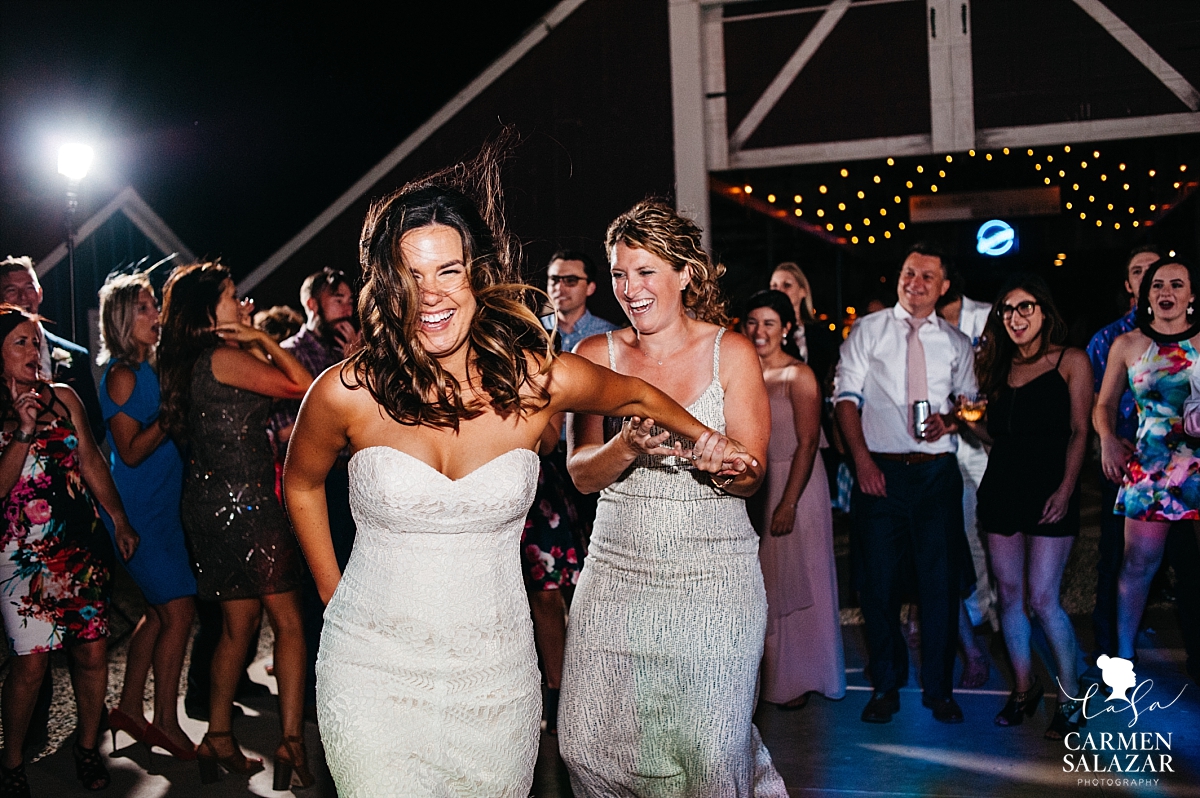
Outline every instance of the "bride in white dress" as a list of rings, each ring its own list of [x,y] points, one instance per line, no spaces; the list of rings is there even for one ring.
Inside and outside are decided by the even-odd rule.
[[[554,415],[566,411],[647,418],[689,439],[714,473],[740,474],[752,460],[741,445],[699,423],[669,397],[636,378],[619,376],[574,355],[553,356],[547,335],[523,299],[493,192],[479,192],[483,213],[443,175],[406,188],[371,207],[364,226],[360,253],[365,282],[360,304],[365,349],[317,379],[304,402],[289,445],[284,497],[322,599],[328,603],[317,665],[318,718],[326,756],[340,796],[528,796],[537,749],[541,682],[519,562],[519,535],[536,486],[538,440]],[[323,479],[339,452],[347,446],[357,538],[345,575],[339,573],[328,529]]]

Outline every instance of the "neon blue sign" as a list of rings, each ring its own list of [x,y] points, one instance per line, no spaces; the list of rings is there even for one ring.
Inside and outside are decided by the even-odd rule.
[[[1016,242],[1016,234],[1014,228],[1006,222],[999,220],[990,220],[981,225],[977,232],[977,251],[981,254],[987,256],[1002,256],[1013,250]]]

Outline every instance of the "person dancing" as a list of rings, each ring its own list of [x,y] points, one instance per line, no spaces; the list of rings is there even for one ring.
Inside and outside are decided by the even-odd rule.
[[[752,295],[746,305],[743,326],[758,355],[770,399],[772,424],[759,550],[768,602],[768,618],[762,670],[762,698],[788,711],[804,707],[813,691],[835,700],[845,696],[845,671],[838,602],[831,507],[823,462],[817,453],[822,436],[820,427],[821,391],[812,369],[792,356],[791,332],[797,321],[787,295],[770,289]]]
[[[180,760],[195,760],[195,746],[179,725],[177,705],[179,678],[192,627],[196,581],[191,569],[180,516],[183,463],[178,449],[159,422],[160,389],[153,362],[160,331],[159,314],[151,282],[145,274],[119,274],[108,277],[100,291],[101,352],[97,360],[104,366],[99,397],[107,432],[113,478],[142,541],[137,554],[125,564],[146,599],[147,608],[131,636],[120,703],[108,713],[115,748],[117,731],[124,731],[137,741],[165,749]],[[153,722],[146,723],[143,707],[146,679],[153,666],[155,692]]]
[[[92,437],[85,408],[76,393],[68,385],[44,382],[40,366],[39,317],[11,304],[0,305],[0,367],[5,387],[0,392],[0,493],[5,524],[0,532],[0,606],[12,658],[2,694],[3,755],[0,764],[0,790],[6,796],[29,797],[29,786],[22,759],[23,744],[51,652],[67,647],[74,662],[72,677],[78,715],[77,737],[72,750],[78,779],[87,790],[104,790],[111,780],[97,746],[108,676],[106,660],[113,548],[100,521],[92,494],[114,521],[117,550],[125,561],[133,556],[140,542],[128,519],[104,459]]]
[[[283,738],[274,755],[274,787],[278,790],[313,784],[302,736],[305,650],[298,591],[303,572],[298,546],[274,493],[274,459],[266,428],[272,398],[299,399],[312,381],[308,371],[267,334],[242,323],[242,310],[229,269],[217,263],[198,263],[175,270],[165,285],[158,359],[162,389],[161,423],[171,436],[190,445],[180,507],[197,574],[198,598],[221,603],[222,631],[211,662],[210,723],[197,751],[202,782],[216,781],[219,768],[246,775],[262,769],[261,761],[245,757],[232,733],[233,701],[252,636],[256,633],[264,608],[275,632],[274,661]]]
[[[1046,737],[1057,740],[1078,729],[1077,642],[1070,620],[1060,603],[1060,587],[1067,560],[1079,530],[1079,475],[1086,452],[1092,381],[1090,362],[1082,350],[1063,346],[1068,330],[1043,279],[1034,275],[1017,275],[1004,284],[987,323],[976,367],[979,385],[989,399],[986,426],[973,427],[982,441],[992,443],[988,464],[979,488],[977,511],[981,526],[988,534],[988,549],[999,586],[1002,626],[1015,678],[1014,690],[994,721],[999,726],[1016,726],[1036,712],[1044,692],[1032,672],[1029,618],[1026,613],[1026,601],[1045,632],[1056,661],[1060,698]]]
[[[516,260],[502,219],[497,148],[487,147],[478,159],[411,184],[371,206],[359,241],[364,284],[359,301],[364,347],[339,368],[328,370],[315,382],[300,410],[285,466],[285,500],[326,609],[317,668],[318,717],[326,757],[340,796],[525,796],[531,787],[539,739],[540,687],[530,614],[522,579],[518,542],[536,487],[539,462],[535,451],[555,413],[570,411],[651,418],[691,440],[704,467],[728,480],[752,468],[743,448],[691,417],[665,394],[633,378],[614,375],[571,353],[554,356],[549,336],[525,301],[529,287],[517,284]],[[338,567],[327,520],[324,479],[340,451],[350,445],[350,495],[358,526],[356,543],[344,575]],[[682,448],[657,446],[655,452],[683,454]]]
[[[605,233],[614,291],[633,327],[585,339],[575,350],[584,358],[660,387],[703,422],[744,442],[755,462],[740,474],[721,475],[720,453],[698,440],[691,459],[662,454],[663,445],[682,442],[637,413],[574,417],[567,465],[578,488],[585,492],[601,491],[588,561],[580,578],[569,622],[559,722],[561,752],[576,795],[783,795],[787,794],[751,721],[768,612],[756,536],[743,501],[762,483],[771,409],[754,348],[743,336],[723,329],[728,320],[717,282],[723,270],[702,250],[700,229],[661,201],[647,199],[617,218]]]
[[[1173,521],[1200,519],[1200,458],[1193,440],[1184,434],[1181,421],[1183,404],[1190,394],[1189,378],[1199,359],[1200,325],[1194,312],[1197,273],[1194,267],[1178,258],[1165,257],[1148,266],[1142,279],[1136,311],[1138,328],[1118,337],[1114,342],[1092,419],[1101,440],[1102,467],[1107,478],[1122,485],[1113,512],[1125,516],[1125,554],[1118,582],[1117,657],[1136,660],[1135,640],[1152,580],[1162,559],[1166,537]],[[1138,407],[1137,441],[1133,449],[1115,433],[1120,397],[1128,384]]]

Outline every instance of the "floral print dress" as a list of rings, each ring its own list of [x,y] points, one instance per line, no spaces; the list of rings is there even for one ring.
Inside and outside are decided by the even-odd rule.
[[[1116,514],[1143,521],[1170,521],[1200,518],[1200,465],[1194,440],[1184,435],[1181,416],[1183,404],[1190,394],[1190,373],[1199,358],[1196,351],[1187,340],[1176,343],[1151,343],[1143,356],[1128,369],[1129,382],[1138,408],[1138,427],[1135,451],[1129,463],[1129,472],[1119,493],[1114,510]]]
[[[541,465],[535,497],[527,517],[522,535],[522,562],[527,590],[532,591],[556,590],[574,587],[578,580],[585,554],[585,544],[578,512],[567,491],[565,482],[569,477],[561,473],[554,457],[540,457]]]
[[[52,421],[38,430],[28,452],[19,480],[3,500],[3,526],[0,538],[0,608],[10,649],[15,656],[60,649],[67,642],[99,640],[107,635],[113,549],[79,469],[78,438],[70,419],[57,414]],[[0,452],[12,442],[12,432],[0,432]]]

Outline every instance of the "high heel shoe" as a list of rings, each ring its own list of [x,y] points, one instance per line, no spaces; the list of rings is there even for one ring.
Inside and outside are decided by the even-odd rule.
[[[143,740],[147,747],[154,746],[164,749],[175,758],[182,761],[191,761],[197,758],[196,749],[193,744],[186,747],[181,747],[169,738],[163,731],[156,727],[151,722],[146,727]]]
[[[113,749],[117,749],[116,740],[118,731],[128,734],[135,742],[141,743],[145,742],[144,738],[149,726],[142,717],[144,725],[140,728],[136,722],[135,718],[116,707],[108,711],[108,726],[112,737]]]
[[[24,764],[24,762],[11,769],[0,766],[0,795],[4,798],[32,798]]]
[[[261,759],[248,758],[242,752],[232,732],[210,732],[206,733],[196,750],[195,755],[199,767],[202,784],[212,784],[219,778],[219,767],[229,772],[243,775],[251,775],[265,768]],[[232,742],[233,753],[226,756],[220,756],[211,740],[226,738]]]
[[[1067,734],[1078,731],[1080,727],[1086,726],[1087,718],[1082,712],[1083,700],[1073,699],[1058,703],[1050,725],[1044,735],[1045,739],[1056,740],[1063,740]],[[1072,719],[1078,713],[1078,721]]]
[[[315,779],[308,765],[306,749],[302,737],[285,735],[275,753],[274,762],[273,789],[277,791],[285,791],[293,787],[305,788],[313,785]]]
[[[72,751],[76,767],[76,776],[84,788],[90,791],[98,791],[106,789],[110,783],[110,775],[105,766],[97,746],[89,749],[76,742],[73,747]]]
[[[1025,691],[1013,691],[1002,709],[994,718],[994,723],[999,726],[1006,727],[1020,725],[1026,717],[1032,717],[1036,712],[1044,693],[1044,689],[1035,678],[1033,685]]]

